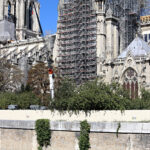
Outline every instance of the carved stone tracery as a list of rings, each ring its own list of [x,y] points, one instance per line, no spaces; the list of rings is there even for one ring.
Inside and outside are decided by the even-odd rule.
[[[128,90],[130,97],[133,99],[137,97],[138,97],[138,83],[137,74],[134,69],[130,68],[129,68],[124,72],[123,81],[123,85],[126,90]]]

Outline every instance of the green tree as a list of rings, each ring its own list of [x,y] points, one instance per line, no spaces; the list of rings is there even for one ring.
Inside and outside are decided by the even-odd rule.
[[[139,104],[138,102],[139,105],[136,105],[136,107],[139,106],[139,109],[150,109],[150,91],[148,91],[144,89],[142,89],[141,92],[141,99],[138,99]]]
[[[72,110],[74,111],[83,110],[86,112],[92,110],[121,110],[130,109],[131,101],[127,92],[127,91],[124,90],[121,85],[114,83],[110,85],[108,85],[102,82],[97,82],[97,80],[93,81],[87,82],[79,86],[76,86],[69,81],[66,81],[62,82],[61,86],[59,86],[58,91],[56,94],[55,100],[53,102],[53,106],[55,109],[62,110]]]
[[[60,81],[58,86],[55,91],[55,98],[53,102],[52,100],[51,107],[52,108],[54,108],[60,110],[66,110],[68,109],[68,105],[70,100],[70,98],[74,97],[75,91],[75,84],[70,80],[68,79],[64,79]]]
[[[34,66],[29,70],[28,77],[27,85],[29,85],[31,89],[34,93],[36,95],[40,98],[41,102],[41,106],[42,105],[48,106],[49,104],[49,95],[50,97],[49,83],[48,68],[45,64],[41,62],[42,63],[39,63]]]

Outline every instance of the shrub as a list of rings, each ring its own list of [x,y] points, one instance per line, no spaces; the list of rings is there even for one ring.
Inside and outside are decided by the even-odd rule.
[[[17,104],[20,109],[27,109],[31,106],[29,105],[39,105],[40,101],[38,97],[37,97],[31,92],[25,92],[17,94]]]
[[[90,126],[86,120],[84,122],[83,120],[80,124],[80,133],[79,142],[79,146],[80,150],[88,150],[90,147],[89,136],[90,130]]]
[[[48,119],[40,119],[36,121],[36,127],[35,128],[37,136],[37,140],[39,145],[39,149],[41,149],[44,145],[46,148],[49,144],[50,146],[51,133],[50,128],[50,124]]]
[[[31,92],[14,93],[9,92],[4,92],[6,93],[0,93],[0,109],[7,109],[8,105],[12,104],[17,105],[18,105],[18,108],[23,109],[28,109],[30,105],[39,105],[39,100],[40,102],[39,98],[38,98]]]
[[[71,110],[76,111],[83,110],[86,112],[92,110],[122,110],[129,109],[130,107],[130,99],[127,92],[118,84],[114,83],[110,85],[106,85],[105,83],[95,81],[91,81],[75,87],[75,85],[69,81],[65,82],[62,82],[62,83],[58,89],[58,93],[57,91],[56,94],[54,101],[52,103],[51,108],[54,108],[58,110]]]
[[[58,87],[55,91],[55,98],[52,102],[50,107],[53,108],[57,109],[58,110],[67,110],[68,108],[69,102],[71,97],[72,98],[73,98],[75,93],[76,93],[75,90],[75,85],[71,80],[65,79],[61,81]]]
[[[0,93],[0,109],[7,109],[8,105],[13,104],[17,104],[17,97],[15,93],[12,93],[9,92],[5,93]]]

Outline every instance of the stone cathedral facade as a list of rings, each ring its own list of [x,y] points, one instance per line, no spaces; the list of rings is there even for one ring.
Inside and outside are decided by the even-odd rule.
[[[47,65],[47,61],[51,59],[54,41],[55,39],[55,35],[44,36],[40,36],[42,35],[42,29],[40,23],[40,3],[36,0],[0,0],[0,54],[0,58],[5,57],[11,64],[16,65],[22,70],[25,76],[25,80],[26,82],[28,70],[30,69],[32,65],[36,64],[38,62],[45,62]]]
[[[117,0],[113,1],[107,0],[59,0],[58,11],[58,19],[55,50],[54,51],[54,59],[59,68],[62,75],[71,78],[75,79],[79,84],[87,80],[93,79],[102,75],[104,63],[109,63],[113,62],[116,57],[130,44],[134,38],[136,34],[139,27],[138,22],[139,9],[138,0]]]
[[[0,11],[0,20],[7,20],[13,22],[15,26],[16,31],[15,29],[16,35],[15,33],[16,39],[16,40],[20,40],[25,39],[32,37],[36,37],[40,35],[40,31],[39,27],[38,20],[37,16],[39,16],[40,6],[39,2],[35,0],[0,0],[0,6],[1,4]]]
[[[121,83],[124,87],[130,91],[130,95],[134,98],[139,94],[142,87],[150,90],[150,47],[148,43],[150,39],[150,18],[148,14],[144,14],[140,19],[138,0],[114,0],[116,1],[108,0],[59,0],[58,11],[58,18],[57,31],[56,35],[52,35],[47,37],[41,37],[42,31],[39,20],[40,12],[40,3],[36,0],[0,0],[0,58],[5,57],[11,63],[19,66],[24,73],[27,79],[27,73],[30,67],[34,64],[41,61],[47,63],[49,59],[53,59],[55,65],[59,70],[62,76],[74,78],[78,85],[88,80],[92,80],[98,78],[109,84],[114,81]]]
[[[54,61],[57,66],[60,70],[61,75],[66,77],[73,78],[79,84],[87,80],[98,78],[102,80],[107,83],[110,83],[114,81],[121,83],[124,87],[124,88],[129,90],[132,97],[133,98],[137,97],[141,88],[144,87],[150,90],[150,65],[150,46],[144,41],[142,37],[145,33],[145,28],[150,31],[148,28],[150,25],[149,21],[146,18],[145,22],[141,22],[140,17],[140,5],[137,0],[114,0],[116,1],[108,0],[59,0],[58,11],[58,21],[57,28],[56,39],[54,47]]]

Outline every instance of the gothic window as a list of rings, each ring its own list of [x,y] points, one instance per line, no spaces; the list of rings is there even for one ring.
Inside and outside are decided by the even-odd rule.
[[[27,11],[27,1],[25,1],[24,6],[25,13],[24,16],[24,26],[26,26],[26,17],[27,13],[26,15]]]
[[[134,69],[130,68],[128,68],[125,72],[123,78],[123,86],[127,91],[128,89],[129,94],[132,99],[136,99],[134,98],[138,97],[138,85],[137,74]]]
[[[102,8],[102,1],[99,1],[98,6],[101,11]]]
[[[147,36],[147,34],[145,34],[144,37],[145,42],[147,42],[148,41]]]
[[[16,25],[16,4],[15,0],[12,1],[8,0],[6,4],[6,8],[5,6],[6,10],[6,14],[5,14],[7,19],[12,22]]]
[[[11,4],[8,0],[8,19],[11,15]]]
[[[33,22],[33,17],[32,19],[33,11],[33,3],[31,3],[29,7],[29,29],[32,30]]]
[[[13,18],[15,26],[16,26],[16,2],[14,0],[14,16],[13,17],[15,18]]]

